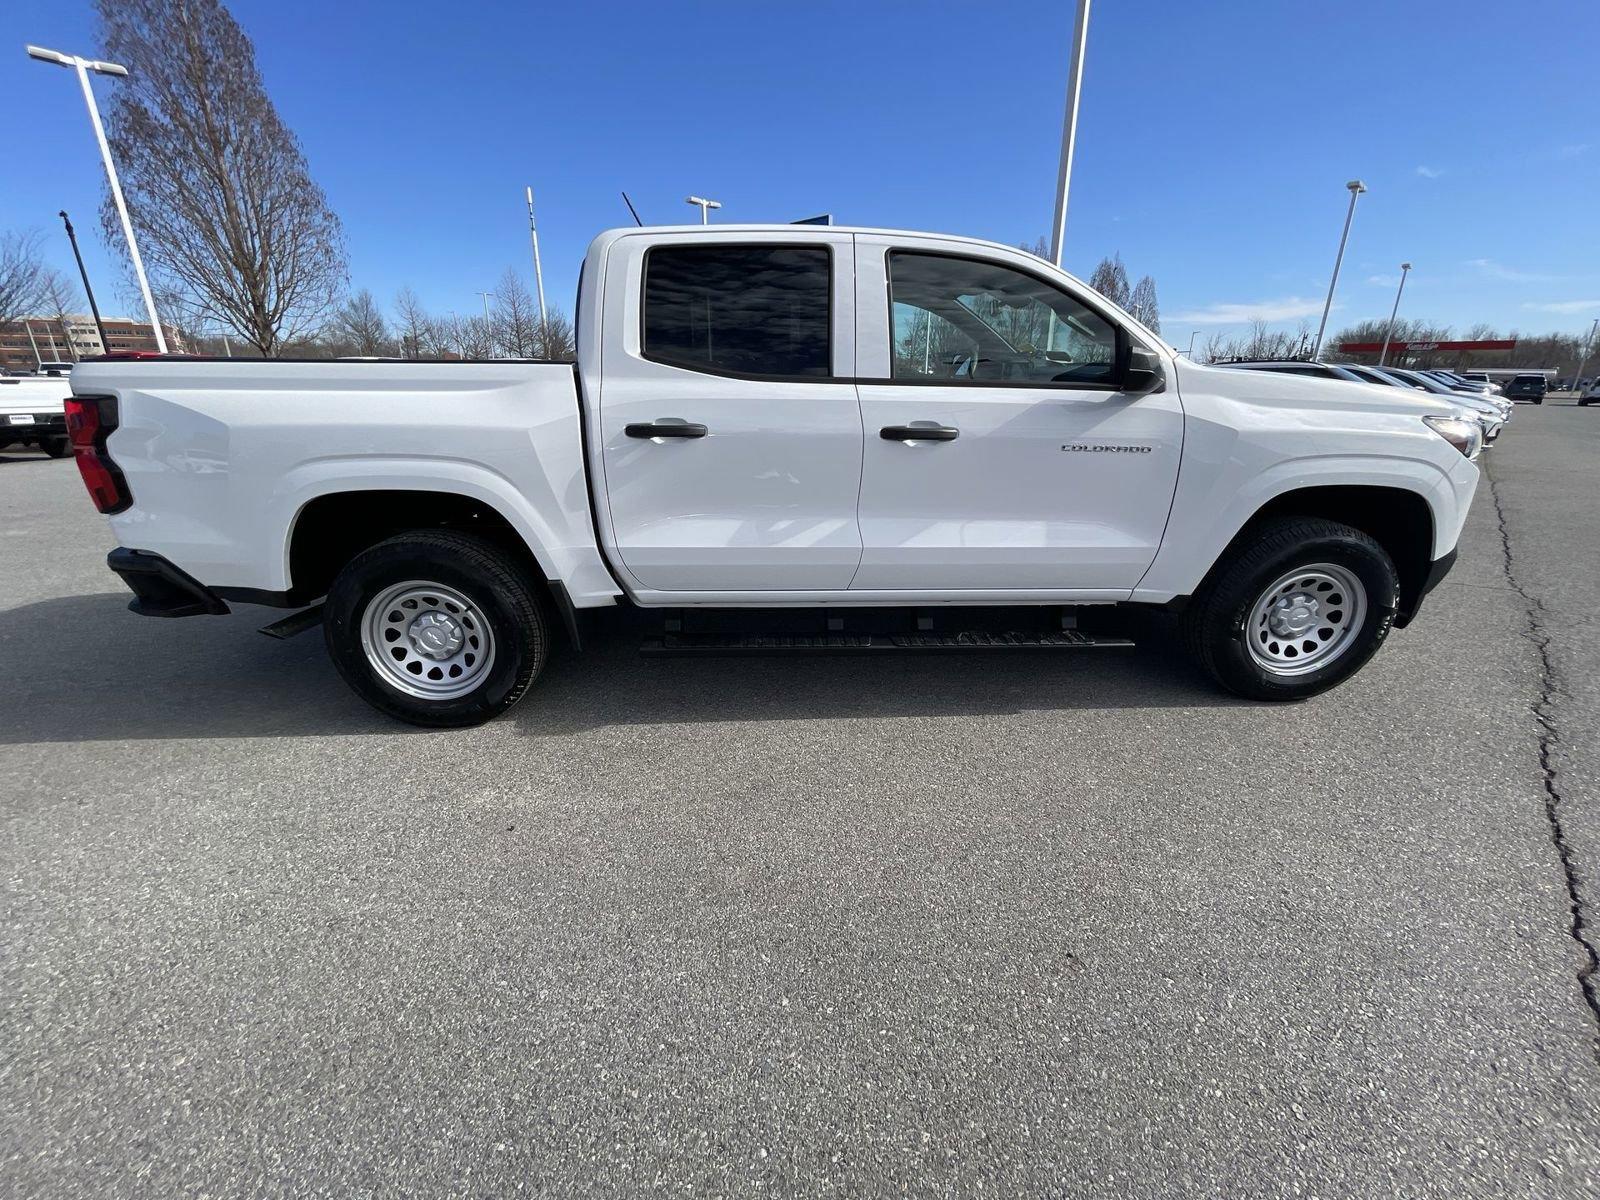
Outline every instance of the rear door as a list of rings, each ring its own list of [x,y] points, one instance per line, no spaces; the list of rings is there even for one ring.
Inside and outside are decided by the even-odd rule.
[[[1158,550],[1176,485],[1184,420],[1174,384],[1152,394],[1126,394],[1118,383],[1134,334],[1092,293],[1075,294],[1060,277],[1026,254],[911,237],[857,235],[859,388],[865,433],[860,518],[864,555],[852,585],[855,590],[1064,592],[1085,598],[1115,598],[1134,588]]]
[[[605,335],[599,397],[606,522],[613,552],[639,589],[680,594],[844,590],[860,564],[861,544],[856,515],[863,431],[853,380],[853,247],[849,234],[719,231],[626,235],[609,248],[605,273]]]

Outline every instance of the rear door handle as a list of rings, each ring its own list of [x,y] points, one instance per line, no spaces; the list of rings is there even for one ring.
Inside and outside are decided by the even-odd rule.
[[[930,424],[924,425],[907,425],[887,426],[880,429],[880,436],[883,440],[916,441],[953,441],[959,436],[959,429],[954,427]]]
[[[707,426],[703,424],[688,422],[672,418],[667,418],[648,423],[632,423],[625,426],[625,435],[631,438],[648,439],[665,437],[680,438],[700,438],[706,436],[708,432]]]

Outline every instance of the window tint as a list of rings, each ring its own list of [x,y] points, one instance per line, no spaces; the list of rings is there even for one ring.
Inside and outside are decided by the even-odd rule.
[[[960,382],[1107,383],[1116,375],[1117,330],[1113,324],[1057,288],[1029,274],[993,263],[897,250],[889,254],[893,378]]]
[[[646,356],[690,368],[758,375],[811,378],[830,376],[831,251],[822,246],[723,245],[654,247],[647,256],[643,314],[643,346]]]

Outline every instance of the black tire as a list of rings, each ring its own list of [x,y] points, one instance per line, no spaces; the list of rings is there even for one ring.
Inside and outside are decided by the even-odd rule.
[[[1246,698],[1276,701],[1299,701],[1331,688],[1353,675],[1372,657],[1389,633],[1399,601],[1399,580],[1392,560],[1374,539],[1354,528],[1320,518],[1283,517],[1264,522],[1220,560],[1182,616],[1184,639],[1197,662],[1222,688]],[[1300,675],[1279,675],[1259,664],[1246,644],[1246,625],[1264,592],[1285,574],[1316,563],[1332,564],[1353,574],[1365,590],[1365,613],[1357,628],[1353,623],[1344,649],[1322,667]]]
[[[449,531],[417,531],[396,536],[367,549],[350,561],[334,580],[324,606],[324,639],[335,666],[348,685],[374,708],[398,720],[425,727],[464,727],[480,724],[510,709],[519,701],[545,666],[548,649],[546,625],[534,583],[514,556],[485,539]],[[362,632],[369,607],[386,591],[413,580],[444,587],[470,602],[490,630],[490,661],[477,685],[464,694],[441,699],[410,694],[388,679],[369,659]],[[402,626],[382,633],[398,639]]]
[[[1536,405],[1542,405],[1543,401],[1543,397],[1534,397],[1531,402]]]
[[[71,444],[68,438],[64,437],[46,439],[40,444],[44,453],[51,458],[58,459],[68,456],[72,450]]]

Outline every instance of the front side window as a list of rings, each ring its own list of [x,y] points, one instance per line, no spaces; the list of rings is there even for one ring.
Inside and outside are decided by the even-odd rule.
[[[831,256],[826,246],[720,244],[700,246],[661,246],[650,249],[646,260],[643,311],[643,351],[648,358],[680,366],[717,373],[794,378],[825,378],[831,375]]]
[[[932,380],[962,383],[1078,383],[1110,385],[1117,375],[1117,328],[1109,321],[1056,287],[1034,276],[992,262],[896,250],[888,255],[893,348],[891,373],[896,380]]]

